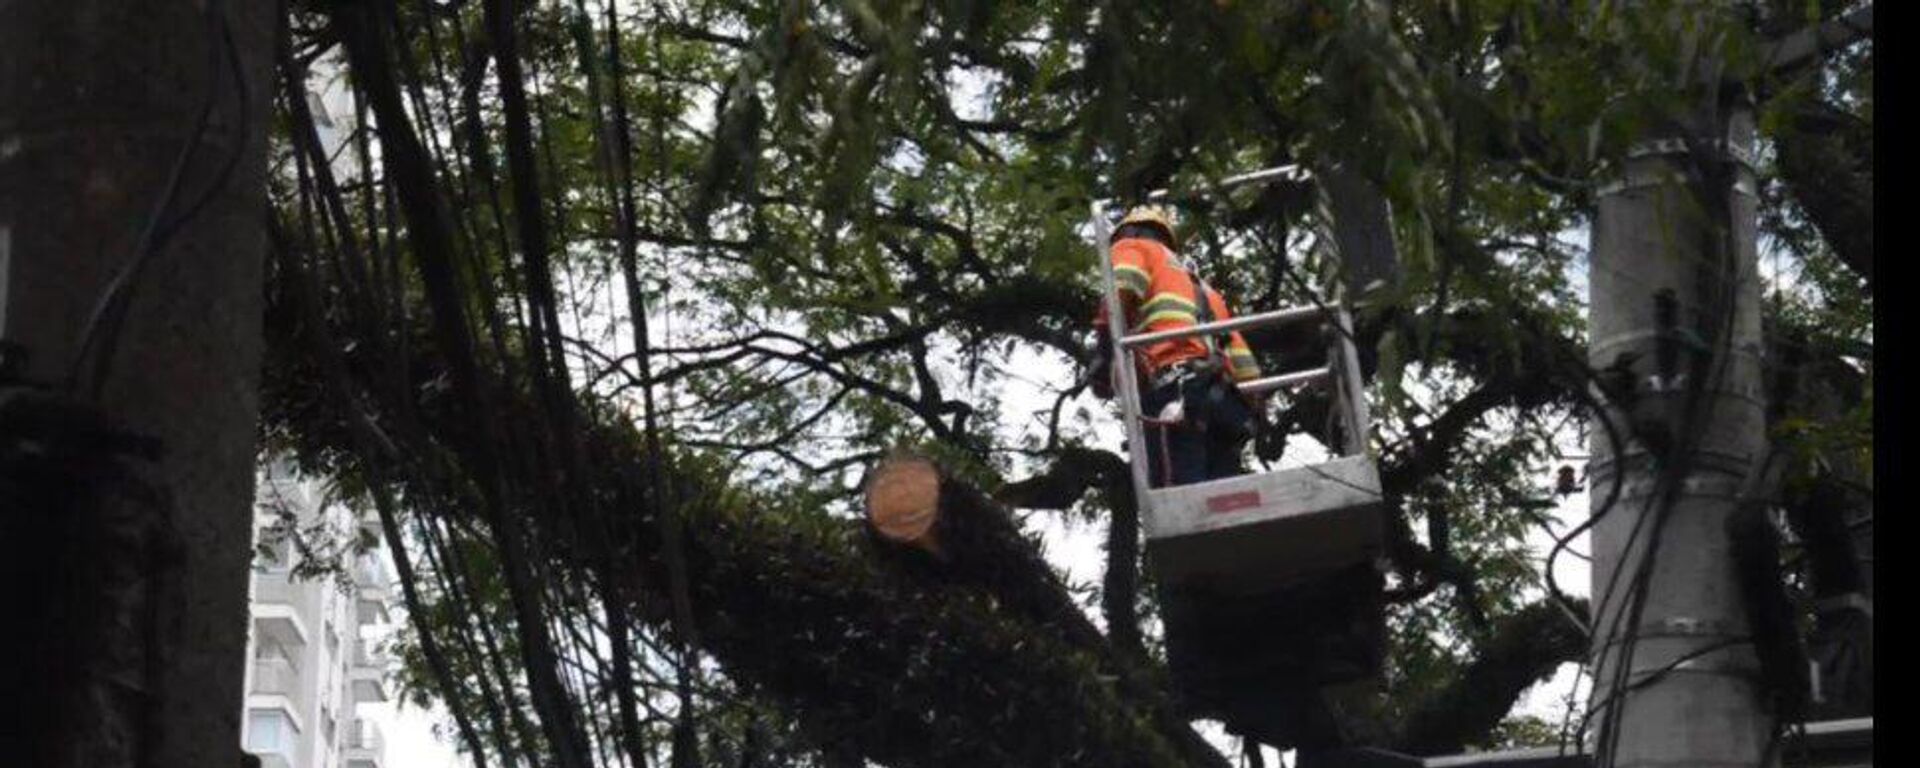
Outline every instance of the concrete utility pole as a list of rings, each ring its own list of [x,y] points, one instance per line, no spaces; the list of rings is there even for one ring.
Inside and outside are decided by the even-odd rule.
[[[48,730],[25,735],[33,747],[7,756],[34,765],[239,766],[255,443],[262,336],[266,136],[270,102],[271,43],[281,6],[271,0],[0,0],[0,339],[28,351],[27,377],[43,385],[64,386],[99,301],[119,274],[128,274],[124,321],[97,341],[113,338],[111,368],[73,390],[123,427],[157,439],[164,454],[143,480],[171,497],[171,520],[133,522],[167,528],[172,553],[97,596],[102,603],[161,582],[148,612],[132,620],[154,635],[123,626],[106,637],[41,638],[30,657],[0,659],[3,665],[75,665],[92,692],[8,690],[21,706],[60,711],[36,719]],[[37,579],[57,588],[127,565],[103,558],[57,558]],[[100,492],[76,482],[56,489],[56,502]],[[0,499],[0,514],[26,516],[36,509],[15,507],[12,497]],[[66,541],[14,542],[16,549],[72,546]],[[11,634],[46,635],[47,627],[23,623]],[[144,252],[151,254],[137,276],[125,269]],[[95,610],[88,600],[61,608],[67,612]]]
[[[1702,88],[1687,129],[1668,131],[1636,146],[1613,181],[1599,192],[1591,246],[1590,361],[1608,385],[1609,414],[1625,444],[1617,456],[1605,430],[1596,430],[1589,486],[1598,520],[1593,533],[1595,714],[1589,736],[1599,766],[1756,766],[1769,756],[1770,715],[1764,709],[1726,525],[1762,461],[1766,445],[1761,384],[1760,296],[1755,246],[1757,200],[1751,158],[1753,115],[1745,106],[1715,113],[1713,94]],[[1623,491],[1609,509],[1607,499],[1617,475]],[[1702,183],[1703,170],[1729,184]]]

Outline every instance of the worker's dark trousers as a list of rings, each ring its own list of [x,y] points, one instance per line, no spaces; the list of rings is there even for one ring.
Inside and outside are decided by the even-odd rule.
[[[1144,430],[1150,487],[1182,485],[1244,474],[1240,455],[1252,414],[1238,394],[1224,388],[1231,386],[1207,376],[1198,376],[1148,390],[1142,394],[1142,411],[1150,420]],[[1151,422],[1176,397],[1183,397],[1184,418],[1179,425],[1162,425]]]

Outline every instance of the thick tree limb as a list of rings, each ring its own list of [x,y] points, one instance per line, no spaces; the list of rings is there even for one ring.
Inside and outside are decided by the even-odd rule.
[[[1587,651],[1587,640],[1555,606],[1543,600],[1496,622],[1488,639],[1480,644],[1474,657],[1451,684],[1417,706],[1400,731],[1395,748],[1409,754],[1428,755],[1458,752],[1480,740],[1499,724],[1522,693],[1566,662],[1579,661]]]
[[[1870,4],[1845,14],[1807,27],[1778,39],[1765,50],[1765,65],[1773,72],[1789,71],[1815,63],[1829,52],[1844,48],[1871,36],[1873,31],[1873,8]]]
[[[1838,258],[1866,281],[1871,292],[1874,275],[1874,200],[1871,126],[1823,101],[1813,100],[1800,109],[1796,119],[1775,136],[1781,178]]]
[[[1110,640],[1117,647],[1144,659],[1145,649],[1140,630],[1137,605],[1140,574],[1140,519],[1126,459],[1112,452],[1073,447],[1060,450],[1054,463],[1043,473],[1002,487],[995,496],[998,501],[1014,507],[1066,511],[1090,490],[1097,489],[1104,493],[1110,512],[1106,545],[1107,561],[1102,590],[1102,608]]]
[[[1192,733],[1141,665],[1144,655],[1119,655],[1074,603],[1044,557],[1006,509],[964,483],[945,476],[932,462],[912,457],[896,457],[875,468],[868,481],[867,509],[880,540],[932,553],[933,558],[913,557],[898,558],[907,573],[918,573],[930,583],[979,589],[1030,620],[1059,634],[1071,645],[1093,655],[1131,697],[1145,703],[1162,731],[1172,736],[1177,750],[1196,765],[1221,761],[1217,753]],[[1087,452],[1115,460],[1111,453]]]
[[[699,641],[736,682],[783,704],[819,745],[832,744],[891,766],[1058,765],[1220,766],[1218,758],[1199,754],[1190,728],[1167,721],[1144,691],[1118,676],[1090,626],[1040,624],[1034,615],[1068,616],[1059,606],[1072,606],[1063,593],[1029,592],[1027,604],[1005,601],[1009,583],[955,583],[949,578],[920,578],[874,554],[857,527],[779,510],[780,502],[727,495],[679,473],[686,508],[685,551]],[[654,507],[643,482],[644,453],[639,436],[629,425],[595,421],[584,438],[586,465],[593,470],[590,514],[643,519]],[[655,526],[632,521],[614,528],[631,537],[607,545],[627,554],[616,571],[593,580],[636,602],[637,615],[658,627],[665,624],[667,574]],[[600,573],[605,561],[596,553],[565,548],[567,523],[525,500],[537,489],[525,488],[512,510],[555,547],[546,553],[558,566]],[[274,410],[276,418],[301,415],[321,422],[291,424],[310,451],[350,449],[349,437],[321,413]],[[440,398],[420,404],[433,440],[445,440],[464,420],[456,403]],[[492,411],[497,421],[535,419],[542,411],[524,394]],[[420,349],[427,358],[411,373],[423,381],[434,376],[433,349]],[[424,454],[434,449],[411,442],[427,435],[401,435],[403,453]],[[998,510],[981,496],[971,496],[978,510]],[[412,487],[408,498],[428,498],[431,488]],[[983,547],[1012,540],[985,534]],[[311,388],[305,379],[280,383]],[[371,375],[362,359],[356,375]]]

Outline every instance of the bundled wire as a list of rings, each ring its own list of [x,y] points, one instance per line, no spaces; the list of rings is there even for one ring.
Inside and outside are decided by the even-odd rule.
[[[1589,714],[1605,707],[1605,721],[1596,751],[1597,765],[1606,768],[1617,758],[1621,727],[1621,708],[1628,692],[1649,686],[1688,659],[1717,649],[1712,644],[1682,657],[1642,681],[1634,682],[1632,663],[1660,543],[1660,534],[1675,505],[1677,491],[1691,472],[1691,458],[1715,401],[1705,396],[1716,390],[1726,378],[1733,357],[1732,338],[1737,309],[1740,268],[1736,250],[1729,241],[1732,226],[1730,205],[1726,198],[1732,191],[1733,174],[1724,169],[1729,161],[1709,152],[1689,133],[1684,133],[1690,156],[1697,159],[1693,186],[1696,199],[1716,216],[1717,225],[1708,231],[1708,249],[1715,254],[1724,279],[1717,297],[1720,321],[1708,353],[1713,355],[1714,369],[1706,376],[1691,379],[1685,393],[1675,443],[1667,454],[1676,460],[1661,466],[1648,499],[1649,512],[1642,515],[1622,552],[1630,555],[1640,526],[1651,516],[1654,520],[1645,554],[1639,558],[1627,595],[1604,636],[1610,639],[1620,636],[1617,661],[1612,668],[1607,694],[1598,705],[1589,708]],[[1664,332],[1672,330],[1677,312],[1670,296],[1661,296],[1660,320]],[[1606,615],[1600,607],[1611,597],[1620,571],[1616,571],[1594,614],[1596,618]],[[1764,464],[1746,479],[1749,491],[1765,473]]]

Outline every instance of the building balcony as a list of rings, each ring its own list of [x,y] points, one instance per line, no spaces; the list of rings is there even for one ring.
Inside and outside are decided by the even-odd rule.
[[[319,617],[319,584],[293,581],[286,571],[272,571],[254,573],[254,593],[252,610],[256,629],[260,634],[287,648],[302,647],[308,642],[310,625]]]
[[[356,589],[356,606],[358,621],[363,624],[383,624],[389,620],[388,602],[390,591],[390,582],[383,563],[376,557],[369,554],[361,557],[356,564],[353,572]]]
[[[290,605],[257,603],[253,607],[253,622],[258,636],[284,648],[292,649],[306,646],[308,636],[304,620]]]
[[[244,750],[259,757],[263,767],[286,768],[292,765],[302,726],[289,710],[278,707],[248,709]]]
[[[376,588],[363,586],[358,589],[358,598],[356,602],[358,621],[363,624],[384,624],[389,621],[390,615],[385,590]]]
[[[388,592],[386,586],[361,583],[356,587],[356,611],[359,624],[384,624],[389,621]]]
[[[353,647],[348,679],[353,699],[356,703],[373,702],[383,702],[387,700],[387,694],[385,677],[387,660],[384,655],[374,652],[362,641],[358,641]]]
[[[264,658],[254,660],[250,693],[264,695],[274,695],[292,697],[298,691],[300,679],[298,670],[289,660],[278,658]]]
[[[383,535],[381,520],[376,512],[369,511],[358,518],[357,523],[358,530],[361,536],[370,538],[377,542]]]
[[[384,589],[391,583],[385,564],[375,553],[369,552],[358,557],[354,565],[353,574],[355,583],[361,586],[368,586]]]
[[[356,659],[356,664],[349,670],[348,679],[354,703],[383,702],[388,700],[385,677],[385,670],[381,667],[361,664]]]
[[[262,509],[262,505],[268,510],[287,508],[299,511],[317,507],[320,500],[309,482],[297,476],[290,474],[277,475],[269,474],[264,477],[259,477],[256,486],[256,510]]]
[[[348,765],[354,768],[381,768],[383,762],[384,742],[382,734],[375,723],[356,717],[351,723],[346,735],[343,755]]]

